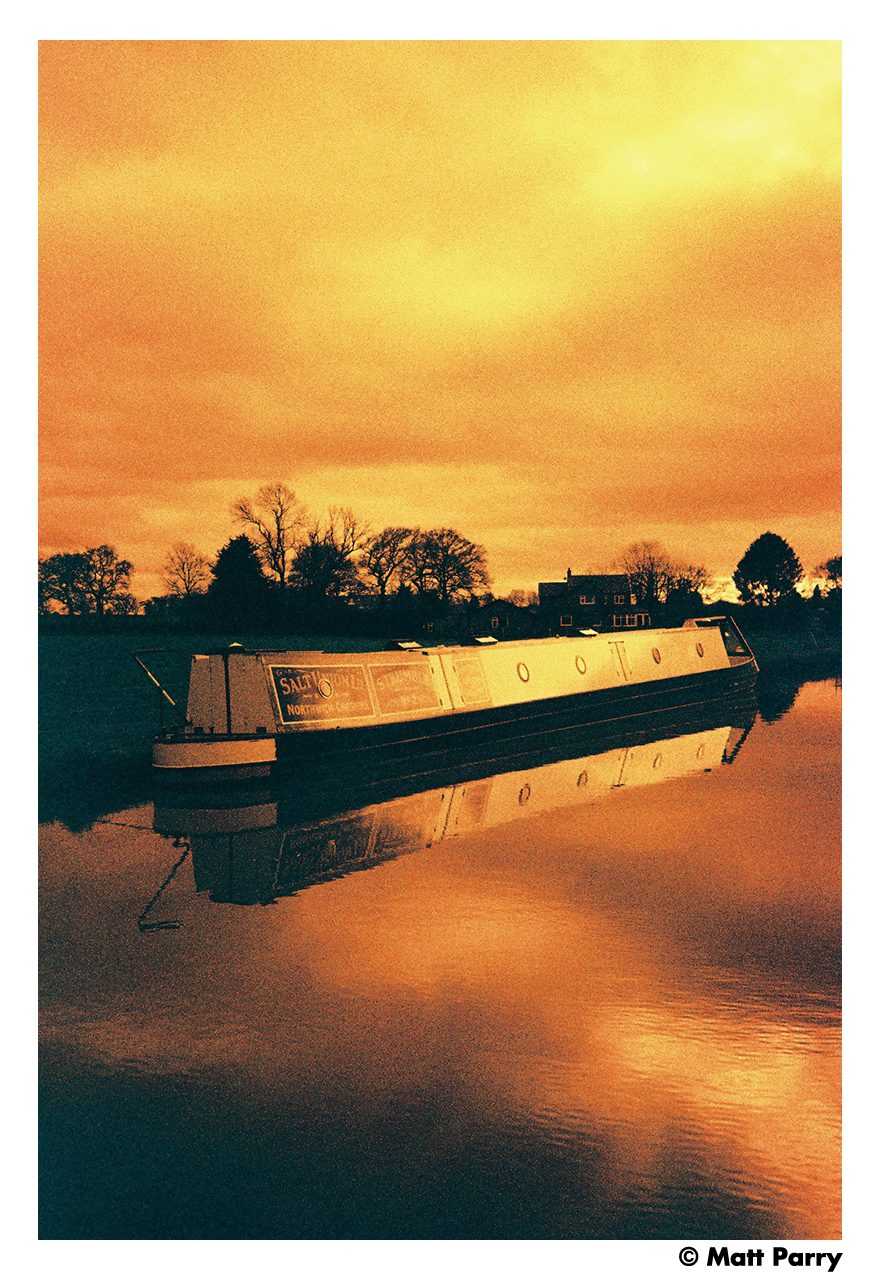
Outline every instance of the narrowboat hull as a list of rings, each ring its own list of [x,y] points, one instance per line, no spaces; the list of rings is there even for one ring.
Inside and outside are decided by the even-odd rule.
[[[655,720],[717,702],[750,697],[758,671],[754,658],[737,631],[739,652],[731,653],[719,629],[686,625],[682,628],[627,635],[525,642],[494,646],[487,651],[466,647],[388,654],[306,654],[240,650],[194,657],[186,726],[155,741],[152,763],[164,779],[207,777],[241,779],[295,771],[306,779],[327,778],[339,770],[380,771],[417,757],[423,767],[433,760],[478,758],[509,742],[535,743],[583,730],[625,722],[648,729]],[[592,679],[600,686],[572,692],[573,683]],[[657,670],[665,657],[676,675]]]

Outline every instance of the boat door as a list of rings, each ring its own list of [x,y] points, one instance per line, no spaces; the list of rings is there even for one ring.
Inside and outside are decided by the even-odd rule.
[[[609,641],[609,646],[615,661],[616,669],[623,682],[629,682],[632,673],[628,661],[625,648],[625,641],[621,640]]]

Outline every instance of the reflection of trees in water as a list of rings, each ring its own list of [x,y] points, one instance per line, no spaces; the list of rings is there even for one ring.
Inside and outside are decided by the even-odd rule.
[[[776,678],[766,678],[762,676],[756,683],[756,697],[759,713],[763,721],[770,724],[780,719],[794,706],[802,682]]]

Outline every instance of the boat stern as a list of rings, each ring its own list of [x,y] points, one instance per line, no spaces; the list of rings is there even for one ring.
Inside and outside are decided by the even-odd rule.
[[[158,739],[153,743],[152,766],[166,777],[184,777],[190,779],[208,771],[213,776],[220,774],[233,778],[244,778],[265,776],[269,774],[276,759],[276,742],[273,736],[218,735],[202,736],[185,733]]]

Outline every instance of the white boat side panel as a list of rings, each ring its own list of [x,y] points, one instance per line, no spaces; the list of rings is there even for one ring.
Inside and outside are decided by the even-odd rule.
[[[451,690],[441,655],[437,654],[431,654],[428,660],[440,706],[444,710],[451,710],[454,705]]]
[[[715,629],[698,632],[677,630],[617,632],[579,640],[566,638],[562,642],[548,641],[543,646],[509,643],[478,653],[486,672],[493,705],[517,704],[544,698],[645,683],[729,667],[729,661],[720,633]],[[698,642],[704,650],[701,657],[697,651]]]
[[[187,709],[187,717],[190,723],[200,727],[210,733],[226,732],[226,720],[225,689],[223,681],[222,659],[215,655],[194,655],[192,659]]]
[[[252,733],[261,727],[283,733],[398,722],[509,705],[635,685],[727,668],[731,664],[718,627],[604,633],[593,637],[506,642],[492,647],[439,647],[433,650],[336,654],[317,652],[233,652],[228,655],[232,733]],[[227,732],[224,654],[193,658],[188,709],[189,721],[209,733]]]
[[[260,654],[241,653],[229,655],[231,733],[255,733],[259,728],[269,732],[275,724],[275,713],[270,700],[264,672],[264,665]]]

